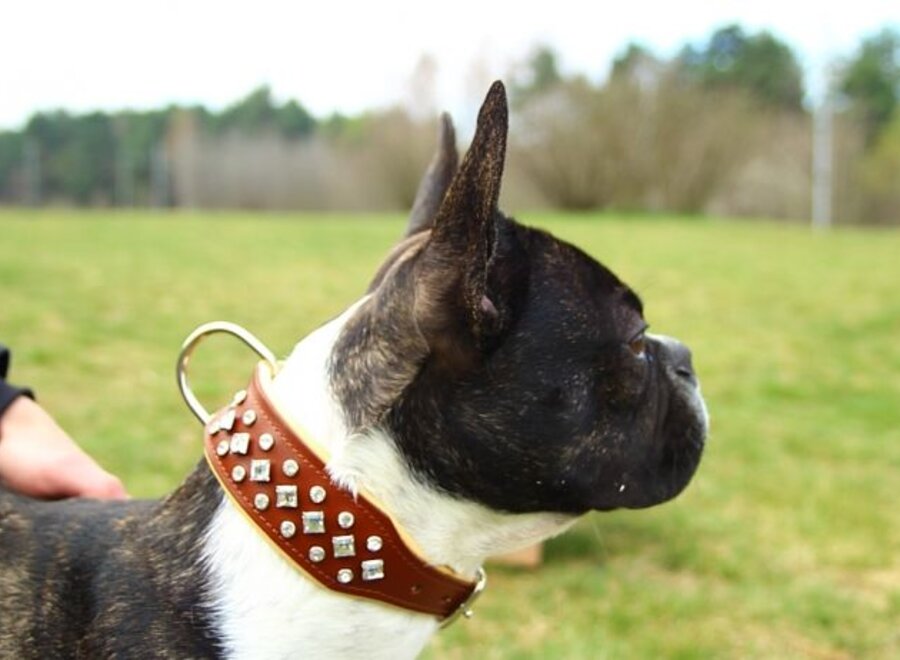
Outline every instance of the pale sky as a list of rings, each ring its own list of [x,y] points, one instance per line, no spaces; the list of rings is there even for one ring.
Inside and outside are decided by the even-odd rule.
[[[296,98],[319,117],[336,110],[348,113],[388,104],[408,97],[410,75],[424,53],[436,60],[436,104],[457,114],[471,115],[491,79],[504,76],[540,42],[557,50],[564,72],[583,72],[598,81],[606,75],[613,57],[631,40],[640,41],[663,55],[671,55],[687,41],[699,42],[724,23],[737,21],[750,30],[767,28],[796,48],[816,85],[826,58],[851,54],[860,37],[888,25],[900,26],[900,0],[855,0],[851,2],[792,3],[787,0],[693,0],[609,3],[568,0],[529,3],[468,0],[440,3],[405,0],[350,2],[163,0],[2,0],[0,7],[0,128],[19,128],[34,111],[63,107],[73,111],[157,108],[170,103],[200,103],[219,110],[263,83],[270,85],[277,100]]]

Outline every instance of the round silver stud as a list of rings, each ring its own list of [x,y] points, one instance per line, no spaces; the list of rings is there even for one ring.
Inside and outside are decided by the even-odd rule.
[[[366,548],[371,552],[377,552],[381,550],[383,546],[383,541],[381,537],[376,535],[372,535],[367,537],[366,542]]]
[[[219,457],[224,456],[228,453],[230,445],[229,440],[220,440],[216,447],[216,452]]]
[[[342,584],[346,584],[350,583],[353,579],[353,570],[345,568],[339,570],[337,574],[337,580]]]
[[[246,400],[247,396],[247,391],[242,389],[236,392],[232,400],[232,405],[236,406],[242,404]]]
[[[286,459],[282,465],[282,470],[284,474],[288,477],[292,477],[296,475],[299,471],[299,465],[296,460],[292,459]]]
[[[355,521],[353,513],[347,511],[343,511],[339,513],[337,518],[339,526],[344,529],[348,529],[352,527]]]
[[[290,520],[286,520],[281,522],[280,527],[280,532],[283,538],[292,538],[296,534],[297,528],[296,524]]]
[[[309,560],[315,563],[319,563],[323,561],[326,557],[326,552],[324,548],[320,546],[315,545],[315,546],[310,547],[308,554]]]
[[[310,488],[309,493],[310,500],[314,503],[319,503],[323,502],[326,498],[326,492],[324,488],[320,486],[314,486]]]
[[[241,419],[244,425],[249,426],[253,425],[257,419],[257,413],[252,409],[246,409],[242,415]]]
[[[258,445],[262,451],[267,451],[271,450],[274,445],[275,441],[273,435],[270,433],[264,433],[260,435],[258,441]]]
[[[246,468],[242,465],[235,465],[232,469],[231,475],[233,480],[236,482],[241,482],[245,479],[246,475]]]
[[[268,496],[264,493],[257,493],[254,497],[254,505],[256,509],[261,511],[267,509],[270,501]]]

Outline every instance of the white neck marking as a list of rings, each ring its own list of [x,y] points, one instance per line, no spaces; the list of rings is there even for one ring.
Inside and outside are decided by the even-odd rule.
[[[435,618],[333,593],[307,578],[270,548],[225,496],[214,517],[206,539],[205,556],[211,575],[211,599],[227,655],[236,658],[286,658],[302,651],[308,657],[415,658],[438,626]],[[574,517],[558,514],[509,515],[437,492],[411,475],[391,438],[384,430],[372,429],[361,435],[350,435],[331,391],[328,368],[331,351],[344,325],[362,301],[339,317],[318,329],[297,345],[272,384],[271,394],[276,403],[293,415],[329,454],[328,469],[334,482],[354,492],[364,490],[371,494],[415,541],[427,562],[450,566],[470,578],[488,555],[514,550],[559,533],[574,522]]]

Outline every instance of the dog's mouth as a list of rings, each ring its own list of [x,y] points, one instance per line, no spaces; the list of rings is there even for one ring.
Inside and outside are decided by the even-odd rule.
[[[685,379],[660,393],[655,425],[646,432],[647,441],[634,440],[634,445],[644,445],[644,450],[635,454],[627,464],[621,464],[617,472],[607,466],[602,467],[594,492],[592,509],[604,511],[621,508],[640,509],[658,505],[677,497],[688,485],[697,471],[705,445],[708,431],[708,414],[695,377],[690,383]]]

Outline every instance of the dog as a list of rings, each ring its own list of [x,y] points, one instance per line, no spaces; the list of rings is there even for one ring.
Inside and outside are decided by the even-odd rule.
[[[674,339],[648,334],[640,298],[611,271],[574,246],[508,218],[497,209],[507,140],[508,109],[503,84],[496,82],[483,103],[471,147],[460,165],[451,123],[444,117],[439,149],[420,186],[405,238],[392,250],[361,300],[300,342],[271,381],[272,393],[327,452],[327,470],[334,488],[355,495],[366,492],[389,514],[427,563],[471,580],[487,556],[519,549],[562,532],[587,511],[650,507],[674,497],[687,485],[699,464],[709,420],[688,349]],[[174,492],[160,501],[35,501],[2,491],[0,498],[0,658],[157,658],[415,657],[438,628],[438,617],[326,590],[275,551],[228,496],[203,461]]]

